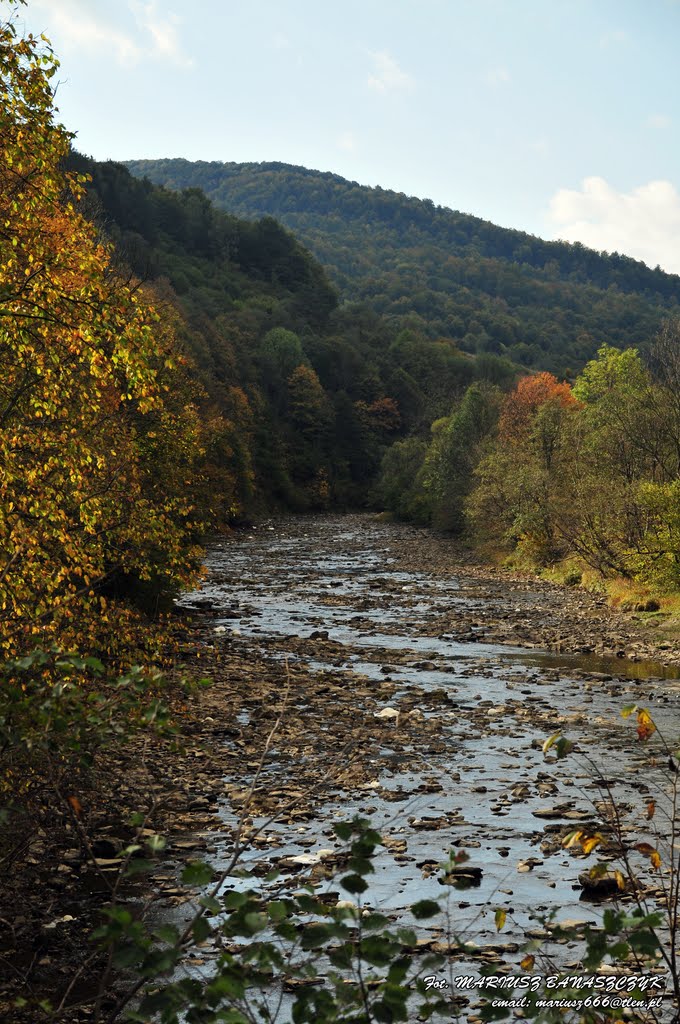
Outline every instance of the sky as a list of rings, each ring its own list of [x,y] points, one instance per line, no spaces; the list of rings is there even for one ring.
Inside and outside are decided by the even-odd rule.
[[[680,0],[342,0],[90,0],[31,0],[20,16],[29,31],[47,33],[61,62],[56,100],[61,121],[76,134],[76,147],[98,159],[181,157],[192,160],[279,161],[337,173],[361,184],[382,186],[544,237],[579,241],[598,250],[618,251],[680,274],[680,82]],[[3,13],[12,7],[10,0],[0,0]]]

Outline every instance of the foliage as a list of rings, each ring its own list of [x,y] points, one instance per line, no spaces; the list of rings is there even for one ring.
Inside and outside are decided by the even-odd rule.
[[[162,701],[163,679],[158,672],[135,667],[112,679],[100,659],[67,653],[54,646],[47,650],[37,649],[20,658],[11,659],[2,665],[0,695],[0,746],[3,767],[2,774],[3,800],[11,795],[13,766],[25,758],[32,760],[32,775],[37,778],[41,755],[54,755],[63,772],[69,763],[91,764],[99,747],[113,740],[120,742],[137,729],[168,725],[168,710]]]
[[[423,486],[429,497],[432,524],[437,528],[460,534],[464,528],[464,502],[473,485],[473,472],[481,458],[489,436],[495,430],[500,408],[501,394],[496,388],[481,384],[474,384],[467,390],[459,407],[445,420],[433,425],[434,438],[426,456],[423,477]]]
[[[633,963],[637,967],[656,962],[666,968],[675,1006],[680,1005],[680,976],[676,953],[680,936],[680,890],[674,838],[680,813],[678,760],[680,753],[677,740],[672,743],[661,733],[648,710],[636,704],[629,704],[620,711],[624,719],[635,719],[637,741],[644,749],[640,756],[649,779],[653,776],[655,785],[652,792],[645,786],[644,814],[616,800],[610,782],[590,757],[584,756],[599,789],[602,827],[599,831],[577,829],[564,836],[561,844],[574,855],[588,857],[596,851],[602,856],[581,875],[593,887],[607,885],[633,905],[632,913],[624,906],[606,910],[602,929],[585,931],[586,946],[585,967],[597,970],[607,956],[616,961]],[[559,759],[570,755],[576,745],[557,732],[542,745],[545,755],[553,750]],[[658,828],[655,818],[658,805],[662,809],[663,828]],[[618,1014],[604,1005],[601,1010],[605,1019]],[[645,999],[644,992],[638,992],[638,998]]]
[[[411,952],[417,940],[413,929],[394,926],[386,915],[366,910],[361,903],[381,839],[366,820],[357,818],[334,826],[336,834],[346,845],[347,872],[338,884],[356,899],[330,904],[307,886],[290,896],[268,899],[255,889],[223,884],[237,872],[235,859],[218,878],[206,862],[188,863],[182,882],[203,891],[196,899],[196,913],[181,931],[172,926],[150,927],[122,906],[110,906],[95,939],[111,950],[114,965],[133,970],[139,982],[119,1000],[114,1019],[137,992],[143,991],[137,1008],[129,1011],[127,1019],[175,1024],[182,1020],[243,1022],[257,1018],[275,1020],[288,991],[291,1019],[298,1024],[330,1024],[334,1021],[407,1021],[412,1009],[424,1019],[447,1006],[437,991],[428,992],[422,978],[426,972],[442,965],[442,957],[428,954],[414,962]],[[194,943],[219,943],[223,949],[200,980],[187,978],[169,982],[166,977]],[[440,909],[434,901],[422,901],[412,908],[416,919],[434,916]]]
[[[223,482],[222,518],[236,520],[254,515],[260,508],[280,504],[299,509],[337,504],[363,504],[387,445],[412,431],[426,431],[432,418],[446,413],[455,397],[476,377],[508,375],[508,364],[491,355],[478,365],[449,341],[428,339],[415,323],[405,331],[364,309],[335,308],[337,299],[319,266],[291,235],[271,223],[240,221],[214,208],[196,188],[177,193],[135,179],[119,164],[94,162],[72,152],[68,165],[93,178],[86,197],[86,211],[115,242],[118,254],[139,277],[151,279],[166,308],[178,317],[177,335],[206,396],[197,398],[202,418],[217,426],[222,443],[211,443],[208,431],[206,472],[211,481]],[[324,393],[321,436],[312,451],[290,402],[288,380],[299,365],[312,369]],[[245,433],[230,413],[234,388],[244,395],[256,423]]]
[[[405,325],[414,316],[428,337],[452,339],[466,351],[507,356],[516,363],[568,377],[594,356],[599,344],[644,346],[655,333],[666,310],[676,311],[680,297],[680,279],[620,254],[597,253],[578,243],[551,242],[390,190],[362,186],[335,175],[279,163],[219,163],[172,159],[128,161],[132,173],[175,189],[200,188],[220,207],[242,217],[274,216],[295,233],[317,257],[345,299],[366,303],[375,311]]]
[[[174,349],[172,321],[161,321],[150,303],[150,294],[116,272],[109,249],[77,209],[84,187],[83,177],[61,170],[70,136],[53,121],[50,81],[58,65],[46,44],[32,37],[17,38],[13,20],[0,27],[0,136],[2,148],[0,175],[0,456],[4,468],[0,483],[0,643],[26,643],[46,626],[84,614],[98,587],[115,574],[155,581],[158,589],[191,583],[197,566],[196,521],[191,493],[192,476],[202,457],[195,407],[172,400],[181,377]]]
[[[479,483],[467,502],[468,513],[475,530],[519,545],[541,564],[572,554],[605,576],[619,576],[669,592],[680,586],[680,539],[677,513],[680,481],[680,428],[673,363],[678,337],[677,321],[664,327],[662,352],[657,344],[653,375],[635,349],[620,351],[604,345],[570,388],[543,374],[524,379],[506,399],[500,418],[497,438],[475,471]]]
[[[384,507],[398,519],[427,523],[430,517],[430,507],[422,485],[422,474],[427,452],[427,443],[415,436],[397,442],[388,449],[382,461],[381,472],[376,485],[376,498]]]

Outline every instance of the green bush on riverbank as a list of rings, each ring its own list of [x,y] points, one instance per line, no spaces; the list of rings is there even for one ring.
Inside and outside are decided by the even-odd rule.
[[[432,442],[418,460],[415,451],[408,465],[408,506],[394,497],[395,459],[386,457],[378,490],[387,507],[397,515],[409,515],[417,506],[420,519],[460,533],[467,530],[477,541],[503,545],[525,564],[538,568],[568,562],[574,574],[589,569],[605,580],[619,579],[654,593],[668,594],[680,590],[680,322],[667,322],[653,347],[648,365],[634,349],[621,351],[605,346],[570,386],[545,373],[523,378],[507,396],[473,387],[449,418],[434,425]]]

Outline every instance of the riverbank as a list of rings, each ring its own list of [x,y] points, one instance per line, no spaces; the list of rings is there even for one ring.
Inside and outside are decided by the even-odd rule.
[[[593,822],[586,777],[574,787],[575,769],[546,764],[539,743],[557,729],[574,730],[589,750],[608,752],[629,801],[638,755],[618,709],[641,695],[672,723],[678,702],[677,682],[662,679],[664,668],[635,658],[680,665],[680,651],[590,594],[483,565],[453,542],[407,526],[384,524],[369,515],[278,520],[247,534],[216,542],[209,554],[210,574],[201,593],[186,596],[177,624],[178,674],[209,677],[213,685],[174,700],[181,744],[138,741],[103,758],[88,793],[80,793],[81,825],[107,864],[94,865],[75,840],[72,821],[37,839],[16,864],[4,904],[12,945],[5,952],[4,1008],[19,991],[65,995],[107,892],[102,876],[115,879],[115,854],[131,837],[123,824],[133,809],[151,810],[146,827],[164,833],[170,841],[147,885],[124,894],[129,907],[138,912],[151,892],[156,916],[186,918],[191,896],[177,880],[186,859],[207,857],[219,871],[243,842],[245,861],[260,879],[275,867],[284,874],[281,894],[302,884],[331,885],[333,858],[314,862],[316,848],[336,848],[331,822],[356,811],[374,819],[390,844],[370,898],[397,918],[433,884],[416,865],[436,861],[451,842],[482,860],[485,881],[473,895],[456,900],[462,927],[490,959],[511,966],[531,927],[532,912],[555,905],[579,912],[578,863],[565,870],[554,830],[567,812]],[[66,1008],[59,1019],[73,1024],[97,1019],[92,1005]],[[68,996],[67,1004],[88,999],[95,961]],[[500,954],[491,908],[506,907],[509,919]],[[101,1003],[99,1021],[110,1016],[125,989],[121,980]],[[538,853],[535,870],[518,872],[517,864]],[[557,807],[556,817],[543,819],[535,813]],[[194,966],[212,954],[194,949]],[[305,867],[294,860],[307,852],[313,858]],[[611,662],[588,661],[599,654],[610,656]]]
[[[416,571],[418,567],[437,574],[455,574],[469,578],[474,582],[470,592],[473,596],[477,588],[489,596],[491,606],[480,619],[473,610],[465,609],[450,620],[452,625],[463,632],[470,628],[494,642],[528,645],[571,654],[592,654],[652,661],[672,666],[680,666],[680,624],[673,621],[668,626],[663,613],[650,615],[635,610],[612,606],[604,592],[594,593],[580,586],[548,581],[535,573],[493,565],[455,540],[429,531],[406,525],[397,527],[398,534],[392,549],[399,565],[405,570]]]

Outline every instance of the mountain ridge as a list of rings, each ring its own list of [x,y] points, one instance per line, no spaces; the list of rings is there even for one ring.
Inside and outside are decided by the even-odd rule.
[[[522,364],[571,374],[604,344],[643,346],[654,335],[665,316],[680,309],[680,278],[624,255],[599,253],[578,243],[545,240],[514,228],[502,228],[481,218],[391,190],[361,185],[329,171],[320,172],[276,161],[253,163],[175,160],[126,161],[133,174],[174,189],[201,188],[220,208],[245,219],[268,215],[277,218],[305,244],[324,267],[345,301],[365,303],[377,312],[415,324],[431,337],[451,337],[463,350],[507,355]]]

